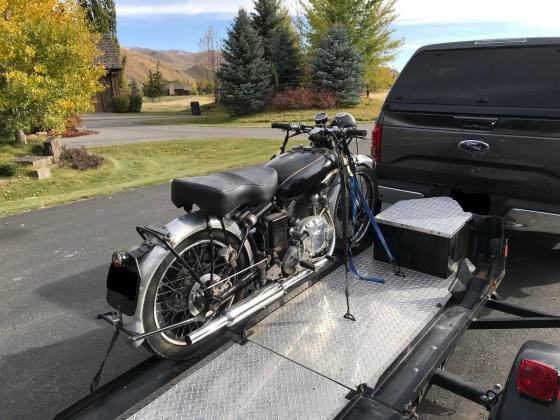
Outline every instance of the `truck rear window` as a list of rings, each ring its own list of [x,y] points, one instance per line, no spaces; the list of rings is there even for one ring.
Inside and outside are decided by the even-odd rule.
[[[536,46],[534,47],[511,47],[429,51],[422,52],[413,57],[403,71],[392,90],[389,98],[390,102],[417,104],[429,104],[504,107],[547,108],[560,109],[560,46]]]

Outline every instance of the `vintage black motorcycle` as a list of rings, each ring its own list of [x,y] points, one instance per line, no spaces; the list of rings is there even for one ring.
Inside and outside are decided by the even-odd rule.
[[[162,227],[136,227],[144,242],[126,252],[116,252],[113,256],[107,282],[109,304],[116,309],[110,317],[115,326],[129,335],[129,340],[137,345],[142,344],[158,356],[169,359],[184,359],[205,345],[205,341],[246,320],[252,315],[283,297],[329,261],[338,249],[360,245],[367,237],[369,222],[366,212],[362,209],[349,216],[349,189],[341,187],[349,174],[353,176],[370,208],[377,209],[379,205],[373,159],[364,155],[355,155],[350,152],[350,142],[367,134],[357,129],[354,118],[349,113],[338,113],[329,125],[326,113],[315,115],[315,126],[300,124],[271,124],[275,128],[286,130],[284,141],[276,156],[263,166],[234,170],[203,176],[173,180],[171,187],[171,200],[178,207],[184,208],[186,213]],[[289,151],[285,150],[290,138],[307,133],[310,146],[295,146]]]

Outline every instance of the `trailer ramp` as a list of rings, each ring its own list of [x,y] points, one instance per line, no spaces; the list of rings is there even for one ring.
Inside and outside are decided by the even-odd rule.
[[[334,417],[347,405],[347,393],[365,383],[373,388],[381,375],[407,348],[438,313],[450,298],[448,289],[455,275],[442,279],[406,269],[406,278],[395,276],[390,265],[373,260],[371,248],[356,256],[356,265],[360,271],[387,280],[383,285],[360,280],[349,274],[351,312],[357,319],[353,322],[342,318],[346,311],[344,267],[340,267],[272,313],[252,328],[248,341],[245,345],[233,344],[225,351],[197,369],[181,377],[175,385],[148,403],[129,411],[134,419],[177,419],[298,418],[321,419]]]

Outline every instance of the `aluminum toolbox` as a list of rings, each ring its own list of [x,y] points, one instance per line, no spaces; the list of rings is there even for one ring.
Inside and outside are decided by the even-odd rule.
[[[454,264],[467,256],[469,244],[469,234],[468,223],[472,217],[471,213],[464,212],[456,201],[448,197],[436,197],[434,198],[407,200],[399,202],[379,214],[376,218],[391,251],[401,267],[410,269],[442,278],[447,278],[454,270]],[[379,261],[388,262],[388,256],[376,237],[376,245],[374,249],[374,258]]]

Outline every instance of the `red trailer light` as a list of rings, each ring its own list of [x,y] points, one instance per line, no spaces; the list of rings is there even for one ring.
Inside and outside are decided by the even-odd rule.
[[[532,360],[522,359],[518,368],[516,385],[518,390],[522,393],[536,399],[544,401],[551,402],[558,398],[560,389],[559,382],[559,377],[558,370],[551,366]]]
[[[381,152],[382,132],[383,128],[382,124],[376,123],[373,129],[372,133],[371,154],[374,160],[380,163],[381,159]]]

